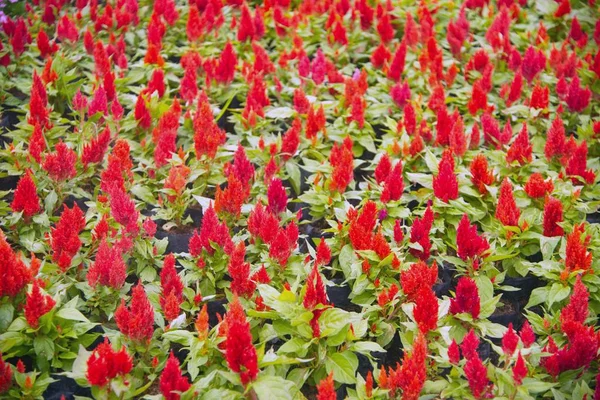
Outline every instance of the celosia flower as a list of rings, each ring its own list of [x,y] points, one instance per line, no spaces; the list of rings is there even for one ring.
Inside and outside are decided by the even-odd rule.
[[[108,115],[108,97],[107,92],[103,85],[95,90],[94,94],[89,106],[88,113],[90,117],[100,113],[104,116]]]
[[[352,152],[353,140],[349,137],[346,137],[341,145],[335,144],[334,145],[331,151],[329,159],[333,169],[331,180],[329,187],[330,191],[336,191],[343,193],[353,179],[353,169],[354,157]]]
[[[269,256],[276,261],[282,266],[285,266],[292,252],[296,248],[299,232],[295,221],[291,221],[285,228],[280,228],[277,234],[271,243],[269,250]]]
[[[146,104],[146,101],[143,95],[139,95],[137,98],[134,110],[134,114],[135,118],[138,122],[138,126],[144,129],[149,129],[152,123],[152,118]]]
[[[120,289],[123,285],[127,275],[126,271],[127,267],[122,257],[121,249],[116,246],[109,246],[106,240],[102,240],[97,253],[95,261],[90,267],[88,272],[87,279],[90,286],[95,287],[99,284],[116,289]]]
[[[573,177],[572,180],[576,185],[580,180],[574,177],[582,177],[584,181],[589,184],[593,184],[596,176],[595,172],[591,169],[586,169],[587,165],[587,154],[588,152],[587,143],[585,140],[578,146],[576,146],[571,156],[568,161],[566,169],[567,174]]]
[[[37,36],[36,41],[41,58],[45,58],[52,55],[57,51],[59,46],[54,41],[50,42],[49,38],[44,30],[40,30]]]
[[[488,388],[489,384],[489,380],[487,376],[487,370],[478,355],[468,359],[464,369],[465,373],[470,389],[472,393],[475,398],[482,398]]]
[[[191,103],[195,99],[198,94],[197,74],[196,69],[197,68],[189,67],[184,69],[184,74],[181,80],[180,85],[180,95],[183,100],[187,103]]]
[[[513,188],[508,178],[505,178],[502,183],[500,188],[496,212],[495,216],[504,226],[518,226],[520,214],[520,210],[516,205],[513,193]]]
[[[518,343],[519,337],[516,333],[513,328],[513,324],[509,322],[508,329],[503,336],[501,341],[502,345],[502,349],[505,355],[509,357],[513,355],[516,350]]]
[[[267,209],[275,214],[278,214],[285,210],[287,203],[287,194],[281,180],[279,179],[272,179],[269,185],[267,193],[268,201],[268,207]]]
[[[475,156],[470,165],[471,179],[472,182],[481,194],[486,194],[487,190],[486,185],[489,186],[494,182],[494,178],[492,172],[488,170],[488,163],[486,158],[484,154],[479,154]]]
[[[415,219],[411,228],[410,243],[418,243],[422,248],[422,250],[414,248],[410,248],[410,253],[414,256],[424,261],[428,259],[430,255],[431,245],[431,241],[429,237],[430,232],[434,219],[434,214],[429,204],[424,213],[422,218],[417,218]]]
[[[446,149],[443,153],[438,168],[438,174],[433,177],[433,185],[434,195],[439,199],[445,202],[458,198],[458,181],[454,171],[454,159],[451,149]]]
[[[187,180],[191,172],[191,169],[185,165],[176,165],[169,170],[169,174],[165,181],[164,189],[168,189],[172,190],[175,194],[168,194],[167,198],[169,202],[174,202],[181,197],[187,183]]]
[[[291,126],[282,137],[281,151],[280,153],[283,160],[286,161],[292,157],[296,153],[300,140],[300,133],[302,129],[302,123],[300,118],[295,118]]]
[[[81,245],[81,241],[79,238],[79,233],[85,226],[85,218],[83,213],[76,204],[70,210],[65,204],[64,209],[58,222],[54,228],[51,228],[51,244],[53,252],[53,261],[57,262],[62,271],[66,271],[70,266],[72,258],[76,255]]]
[[[265,243],[270,244],[274,240],[279,228],[279,221],[276,215],[266,210],[260,201],[251,212],[248,218],[248,231],[252,234],[254,238],[258,238]]]
[[[337,400],[337,394],[335,390],[333,375],[332,371],[328,376],[320,381],[317,385],[317,393],[316,400]]]
[[[479,339],[472,328],[466,335],[465,335],[461,344],[460,349],[465,359],[469,360],[470,359],[477,355],[477,351],[479,344]]]
[[[489,249],[489,245],[486,239],[478,235],[476,225],[471,225],[467,214],[464,214],[458,226],[456,238],[457,246],[457,253],[460,258],[466,261],[468,259],[477,257]]]
[[[484,134],[484,138],[485,142],[494,146],[499,149],[504,145],[509,143],[512,138],[512,129],[508,121],[505,129],[501,131],[497,120],[489,113],[485,113],[481,119],[482,126]]]
[[[476,320],[479,316],[480,308],[480,300],[477,286],[474,280],[468,277],[461,277],[457,283],[455,298],[451,299],[450,310],[451,314],[466,313],[471,314],[472,318]]]
[[[168,161],[176,151],[177,131],[179,127],[179,121],[181,113],[181,107],[178,99],[175,99],[168,111],[163,114],[160,119],[158,125],[152,132],[153,140],[156,144],[154,155],[154,158],[157,168],[167,164]]]
[[[363,207],[359,215],[354,211],[349,217],[349,230],[348,232],[350,241],[355,250],[367,250],[371,248],[372,242],[374,236],[372,232],[377,222],[377,207],[375,203],[371,201],[367,201]]]
[[[488,111],[487,98],[487,91],[484,90],[482,82],[479,78],[473,85],[471,97],[468,103],[468,108],[471,115],[475,115],[479,110]]]
[[[437,329],[438,313],[439,306],[437,298],[433,290],[429,287],[423,286],[418,292],[415,299],[415,307],[413,311],[414,318],[421,333],[426,334],[431,330]]]
[[[164,70],[160,69],[155,69],[148,83],[147,89],[145,91],[148,95],[152,95],[155,92],[157,92],[159,98],[163,97],[166,89],[164,79]]]
[[[328,305],[328,302],[324,284],[318,269],[318,264],[315,262],[306,282],[306,289],[303,301],[303,304],[306,309],[312,311],[313,315],[310,323],[313,333],[313,337],[318,338],[320,335],[320,329],[318,321],[324,310],[323,308],[315,309],[316,305]]]
[[[561,201],[555,198],[549,196],[546,199],[544,207],[543,218],[543,235],[549,237],[559,237],[564,235],[564,231],[562,227],[557,224],[563,221],[563,206]]]
[[[430,268],[424,261],[419,261],[416,263],[412,264],[409,269],[401,272],[400,281],[402,289],[408,300],[414,302],[417,298],[421,287],[430,288],[436,283],[438,276],[438,268],[435,260]]]
[[[77,157],[76,153],[60,140],[56,147],[56,152],[54,153],[47,154],[43,163],[42,167],[54,181],[62,181],[73,178],[77,175],[75,165],[77,161]]]
[[[39,212],[41,208],[36,186],[31,176],[31,172],[29,169],[24,176],[19,181],[15,190],[13,200],[11,204],[11,209],[15,212],[23,212],[23,215],[28,219]]]
[[[331,260],[331,250],[324,239],[322,237],[317,247],[316,252],[315,264],[320,265],[328,265]]]
[[[161,285],[160,304],[166,319],[170,322],[179,316],[180,306],[183,300],[183,284],[175,268],[175,256],[171,253],[165,257],[160,275]]]
[[[399,389],[402,389],[402,399],[417,400],[425,383],[427,376],[426,358],[427,356],[427,344],[424,335],[419,333],[413,345],[412,351],[404,353],[402,365],[397,364],[396,370],[390,368],[388,376],[383,366],[380,376],[380,386],[381,388],[390,390],[390,394],[393,398]]]
[[[244,386],[256,379],[258,372],[257,357],[256,350],[252,343],[252,336],[250,330],[250,326],[246,319],[244,311],[237,297],[236,296],[230,304],[229,311],[226,313],[224,322],[227,327],[227,335],[225,343],[225,355],[229,368],[234,372],[238,373]]]
[[[560,117],[557,117],[552,123],[550,128],[547,134],[544,152],[547,159],[549,161],[556,157],[564,158],[570,155],[575,144],[573,138],[568,142],[565,133],[564,123]]]
[[[543,87],[538,84],[533,89],[530,100],[529,105],[531,108],[540,109],[544,109],[548,108],[549,102],[549,88],[546,86]]]
[[[195,327],[198,334],[198,338],[201,340],[206,340],[208,336],[209,328],[209,317],[207,309],[207,304],[204,304],[197,317],[195,323]]]
[[[456,119],[449,134],[449,144],[454,154],[460,156],[464,155],[467,149],[467,138],[465,134],[465,130],[463,120],[461,116],[458,114]]]
[[[34,129],[28,143],[28,147],[29,153],[33,159],[39,163],[41,163],[41,154],[46,148],[46,144],[42,130],[41,126],[37,122],[34,126]]]
[[[386,180],[390,173],[392,169],[392,164],[388,154],[386,152],[379,160],[374,172],[374,176],[378,184],[382,184]]]
[[[206,96],[203,92],[199,95],[197,110],[193,118],[194,133],[194,142],[197,158],[199,158],[203,155],[207,155],[210,159],[214,158],[220,145],[226,142],[226,135],[224,131],[218,127],[214,120],[211,107]]]
[[[588,105],[590,101],[591,95],[591,90],[588,88],[581,88],[580,83],[579,77],[576,75],[572,80],[570,86],[569,84],[568,91],[566,97],[566,102],[569,110],[573,112],[578,113],[582,112]]]
[[[122,377],[128,374],[133,368],[132,358],[127,352],[124,346],[119,351],[115,351],[106,337],[104,342],[99,344],[88,359],[86,377],[89,383],[93,386],[104,387],[108,385],[110,381],[118,377]]]
[[[249,188],[244,185],[233,173],[230,173],[227,182],[227,186],[224,190],[218,185],[215,195],[215,203],[214,207],[217,213],[226,212],[234,216],[239,217],[241,210],[243,204],[249,195]]]
[[[522,383],[523,378],[527,376],[527,368],[524,360],[520,352],[519,351],[518,355],[517,360],[512,370],[513,374],[513,378],[515,382],[517,385],[521,385]]]
[[[174,355],[172,351],[171,351],[168,359],[160,377],[159,386],[161,393],[165,398],[167,400],[180,400],[180,393],[186,392],[191,386],[187,378],[183,376],[182,372],[181,372],[178,359]]]
[[[6,393],[12,385],[12,377],[13,375],[11,365],[6,362],[2,359],[2,355],[0,353],[0,394]]]
[[[526,320],[521,328],[519,335],[524,347],[527,348],[531,346],[535,341],[535,333],[534,333],[532,328],[528,321]]]
[[[516,161],[521,165],[523,165],[532,161],[532,146],[530,142],[526,124],[524,124],[520,132],[510,147],[507,152],[506,160],[508,163],[512,163]]]
[[[525,52],[522,63],[521,68],[522,73],[524,78],[530,83],[531,83],[538,73],[544,70],[546,65],[546,57],[543,51],[536,49],[531,45]]]
[[[33,78],[30,95],[29,110],[29,116],[28,120],[29,124],[34,125],[38,124],[42,127],[46,128],[50,126],[48,115],[49,117],[49,111],[47,108],[47,95],[44,83],[35,70],[33,73]]]
[[[586,271],[590,270],[592,262],[592,253],[587,251],[587,247],[591,240],[591,236],[586,234],[584,238],[582,238],[585,232],[584,224],[576,224],[573,228],[572,232],[567,235],[566,255],[565,264],[566,271],[571,272],[579,270]]]
[[[202,254],[202,250],[206,250],[208,254],[213,254],[214,252],[211,242],[216,244],[228,254],[233,250],[233,243],[226,224],[220,222],[214,209],[212,203],[204,213],[201,228],[199,231],[195,231],[193,235],[190,239],[189,245],[190,253],[193,257],[197,257]]]
[[[580,276],[578,276],[569,300],[569,304],[561,310],[560,316],[561,326],[564,333],[571,338],[575,332],[578,324],[584,325],[589,313],[589,294],[586,287],[582,282]]]
[[[460,360],[460,350],[458,345],[454,339],[453,339],[451,343],[448,348],[448,358],[451,364],[458,364]]]
[[[243,241],[237,244],[231,254],[228,266],[228,273],[232,280],[230,288],[233,294],[247,298],[249,298],[253,295],[256,285],[251,279],[250,274],[250,264],[245,262],[244,261],[246,248]]]
[[[317,137],[317,133],[325,130],[326,119],[323,106],[321,105],[316,113],[315,112],[313,107],[310,107],[308,113],[305,133],[307,138],[315,142]]]
[[[525,191],[529,197],[534,198],[543,198],[554,190],[554,186],[551,179],[544,181],[543,176],[539,173],[534,173],[530,175],[530,176],[524,188]]]
[[[394,81],[398,81],[402,75],[404,70],[406,54],[407,52],[407,44],[405,40],[402,40],[398,46],[392,59],[390,66],[388,70],[388,77]]]
[[[398,201],[402,195],[404,189],[404,185],[402,171],[402,164],[399,160],[387,176],[384,183],[384,188],[381,195],[381,200],[384,204],[390,201]]]
[[[115,221],[122,225],[128,233],[137,233],[138,229],[137,220],[138,222],[139,213],[135,208],[135,203],[127,193],[119,188],[115,187],[109,192],[110,196],[110,206],[111,214]]]
[[[255,172],[255,168],[247,157],[244,147],[238,144],[238,146],[233,159],[233,164],[226,169],[226,175],[233,173],[237,179],[241,182],[246,190],[250,189]]]
[[[154,310],[148,299],[144,288],[140,281],[134,288],[129,309],[125,304],[125,300],[121,298],[121,303],[114,314],[115,320],[120,331],[131,340],[138,342],[149,342],[154,332]]]
[[[107,168],[101,173],[101,182],[100,186],[103,191],[110,193],[115,187],[125,191],[125,177],[131,181],[133,177],[132,169],[133,165],[130,155],[130,148],[128,142],[122,139],[116,141],[111,154],[109,154]]]
[[[44,315],[51,311],[56,302],[51,296],[42,294],[37,280],[34,280],[32,290],[31,292],[27,294],[24,310],[25,318],[30,327],[36,329],[39,325],[39,319]]]
[[[4,233],[0,229],[0,276],[3,276],[0,280],[0,298],[5,296],[14,297],[32,280],[32,271],[25,265],[20,256],[15,253],[11,248],[5,237]]]
[[[81,158],[82,163],[86,166],[90,163],[99,163],[102,161],[110,143],[111,137],[111,133],[108,125],[99,135],[93,138],[89,143],[85,144],[83,148],[83,152]]]

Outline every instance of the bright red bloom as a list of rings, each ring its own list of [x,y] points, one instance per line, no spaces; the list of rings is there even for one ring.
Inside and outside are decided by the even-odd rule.
[[[384,184],[384,188],[381,195],[381,200],[384,204],[390,201],[398,201],[402,195],[404,189],[404,185],[402,171],[402,165],[401,161],[398,161],[390,172],[385,180]]]
[[[11,209],[15,212],[23,212],[24,217],[28,218],[38,213],[41,209],[40,200],[37,194],[37,188],[31,176],[31,172],[29,169],[24,176],[19,181],[15,190],[13,200],[11,204]]]
[[[205,212],[203,216],[201,229],[199,231],[195,231],[189,242],[190,254],[194,257],[201,256],[202,250],[206,250],[210,254],[215,253],[210,243],[214,243],[221,247],[228,255],[233,249],[233,244],[227,225],[219,222],[216,212],[211,204]]]
[[[85,227],[85,218],[83,213],[76,204],[70,209],[65,205],[59,221],[54,228],[51,228],[51,244],[53,252],[53,261],[57,262],[61,269],[64,271],[69,268],[72,259],[79,250],[81,246],[81,241],[78,236],[80,231]]]
[[[387,63],[388,63],[392,56],[390,52],[384,43],[380,43],[380,44],[374,51],[371,56],[371,62],[374,68],[380,69]]]
[[[87,371],[86,376],[89,383],[93,386],[98,386],[103,387],[109,384],[109,382],[117,377],[127,375],[133,368],[132,358],[127,352],[124,346],[119,351],[115,351],[106,337],[104,342],[98,345],[89,358],[87,362]]]
[[[551,161],[555,157],[564,157],[568,155],[571,149],[566,137],[564,124],[561,118],[557,117],[553,122],[548,132],[544,152],[548,161]]]
[[[506,160],[508,163],[512,163],[516,161],[521,165],[523,165],[532,161],[532,146],[530,142],[526,124],[524,124],[519,134],[508,150],[507,153]]]
[[[530,84],[538,74],[545,69],[546,63],[546,57],[543,51],[530,46],[526,51],[523,57],[521,68],[522,73],[524,77]]]
[[[164,79],[164,71],[161,69],[155,69],[148,83],[147,89],[145,91],[149,96],[156,91],[159,98],[163,97],[166,89]]]
[[[192,170],[184,164],[174,166],[169,170],[169,174],[165,181],[164,189],[169,189],[174,191],[174,194],[166,196],[169,202],[174,202],[181,197],[187,183],[187,180]]]
[[[519,351],[518,355],[517,360],[512,370],[513,372],[513,378],[515,382],[517,385],[521,385],[522,383],[523,378],[527,376],[527,368],[524,360],[520,352]]]
[[[115,144],[111,153],[108,157],[108,163],[107,168],[101,173],[101,189],[106,192],[111,192],[113,187],[120,188],[121,190],[125,190],[125,176],[130,180],[133,178],[132,170],[133,166],[130,156],[130,149],[127,141],[120,139]]]
[[[294,108],[298,113],[303,114],[307,114],[310,108],[310,103],[304,92],[301,87],[297,89],[295,89],[293,99]]]
[[[458,18],[454,21],[450,21],[448,25],[448,29],[446,35],[447,40],[450,46],[450,50],[455,58],[460,59],[461,53],[461,48],[464,42],[468,38],[470,26],[465,14],[465,9],[461,8]]]
[[[545,182],[543,176],[539,173],[535,173],[531,174],[524,188],[525,191],[529,197],[534,198],[543,198],[554,190],[554,186],[551,179],[547,179],[549,180]]]
[[[215,203],[214,207],[217,213],[226,212],[234,216],[239,216],[241,212],[241,208],[244,202],[249,197],[249,188],[244,185],[233,173],[230,173],[228,179],[226,188],[222,189],[218,185],[215,195]]]
[[[410,253],[414,256],[424,261],[428,259],[430,255],[431,245],[431,241],[429,237],[430,232],[434,219],[434,214],[429,204],[424,213],[422,218],[415,218],[415,219],[411,228],[410,243],[417,243],[421,245],[422,251],[414,248],[410,248]]]
[[[227,363],[230,369],[239,374],[243,385],[247,384],[255,379],[258,373],[257,357],[256,350],[252,343],[252,336],[250,330],[250,326],[246,319],[244,311],[237,297],[236,296],[230,304],[229,311],[226,313],[224,322],[227,329],[227,335],[225,343]]]
[[[456,287],[456,294],[454,299],[451,299],[450,311],[452,314],[465,313],[469,313],[475,319],[479,318],[480,306],[480,300],[477,287],[475,281],[467,277],[461,277]]]
[[[395,31],[391,23],[391,18],[388,12],[384,12],[380,13],[378,9],[378,22],[376,27],[379,35],[383,43],[388,43],[393,39],[395,35]]]
[[[62,181],[73,178],[77,175],[77,171],[75,168],[75,164],[77,161],[77,154],[61,141],[56,146],[56,152],[47,154],[42,167],[54,181]]]
[[[587,235],[583,238],[585,231],[583,224],[576,224],[573,228],[572,232],[567,236],[565,267],[566,271],[571,272],[581,270],[585,272],[590,271],[592,262],[592,253],[587,251],[587,247],[591,240],[591,236]]]
[[[333,168],[333,171],[329,188],[332,191],[336,191],[343,193],[352,180],[353,178],[353,167],[354,157],[352,151],[353,143],[351,137],[346,137],[341,145],[335,144],[334,145],[331,151],[330,158],[330,162]]]
[[[558,237],[564,235],[564,231],[562,227],[557,224],[563,221],[563,206],[561,201],[555,198],[549,196],[546,199],[544,207],[543,218],[543,235],[549,237]]]
[[[193,42],[201,37],[203,29],[201,16],[197,6],[194,4],[190,4],[188,18],[186,26],[186,30],[188,41]]]
[[[460,360],[460,350],[458,345],[454,339],[453,339],[451,343],[448,348],[448,356],[450,363],[454,364],[458,364]]]
[[[49,111],[47,108],[47,94],[44,83],[35,70],[33,71],[33,80],[30,93],[29,112],[28,122],[32,125],[38,124],[42,127],[46,128],[50,125],[49,118]]]
[[[68,40],[74,43],[78,41],[79,35],[77,28],[73,21],[65,14],[59,21],[57,25],[57,34],[58,38],[62,41]]]
[[[165,257],[160,275],[161,283],[161,287],[160,304],[166,319],[171,321],[178,317],[180,312],[180,305],[183,300],[183,284],[175,268],[175,256],[171,253]]]
[[[324,239],[322,237],[316,249],[316,255],[315,264],[320,265],[328,265],[331,260],[331,250]]]
[[[56,302],[50,295],[43,295],[40,289],[38,281],[34,279],[32,291],[27,294],[26,301],[24,308],[24,312],[26,320],[30,327],[36,329],[39,325],[39,319],[44,315],[51,311]]]
[[[152,118],[146,104],[146,101],[143,95],[139,95],[137,98],[134,111],[135,118],[138,122],[138,126],[144,129],[149,129],[152,123]]]
[[[329,304],[323,281],[318,269],[318,264],[315,262],[306,282],[306,289],[303,301],[303,306],[308,310],[313,311],[313,316],[310,322],[313,332],[313,337],[320,337],[320,330],[318,320],[325,309],[314,309],[318,305],[327,305]]]
[[[292,123],[292,125],[286,132],[282,137],[282,141],[280,154],[283,160],[286,161],[292,157],[296,152],[300,142],[300,133],[302,129],[302,122],[300,118],[296,118]]]
[[[380,159],[375,169],[374,174],[377,183],[380,184],[384,183],[388,177],[392,169],[392,164],[388,154],[386,152]]]
[[[32,280],[32,271],[28,268],[26,266],[19,255],[15,254],[6,240],[4,233],[0,229],[0,276],[4,277],[0,281],[0,298],[5,296],[14,297]]]
[[[180,94],[182,99],[187,103],[191,103],[195,99],[198,94],[197,74],[196,69],[197,68],[189,67],[184,69],[184,74],[181,80],[180,85]]]
[[[276,215],[271,212],[266,210],[260,201],[251,212],[248,218],[248,231],[256,238],[260,238],[265,243],[270,244],[275,238],[278,232],[279,226],[279,221]]]
[[[383,366],[380,376],[380,387],[384,389],[389,389],[391,397],[394,397],[398,389],[402,389],[402,398],[408,400],[417,400],[427,377],[426,356],[427,358],[427,344],[424,335],[419,333],[413,345],[412,351],[404,353],[403,361],[401,367],[398,363],[395,370],[390,368],[388,376]]]
[[[59,46],[54,41],[50,43],[48,36],[44,30],[40,30],[36,40],[38,48],[41,58],[45,58],[52,55],[57,51]]]
[[[512,356],[516,350],[519,341],[519,337],[516,333],[513,328],[513,324],[509,322],[508,329],[504,335],[502,339],[502,347],[504,354],[508,356]]]
[[[154,155],[154,158],[157,168],[167,164],[176,150],[177,131],[179,127],[179,121],[181,114],[181,107],[178,99],[175,99],[170,107],[161,117],[157,127],[152,131],[153,139],[156,144]]]
[[[115,187],[109,192],[110,198],[110,206],[111,214],[115,221],[122,225],[129,233],[137,232],[138,228],[137,224],[139,213],[136,209],[134,201],[126,192],[119,188]]]
[[[487,370],[478,355],[468,359],[464,369],[467,380],[472,393],[475,398],[482,398],[489,385],[489,381],[487,375]]]
[[[494,146],[499,149],[504,145],[508,144],[512,138],[512,129],[508,121],[505,128],[502,132],[497,121],[491,114],[487,113],[482,116],[481,120],[482,126],[484,133],[484,138],[485,142],[490,144]]]
[[[486,158],[484,154],[479,154],[475,156],[470,165],[471,180],[481,194],[486,194],[487,190],[486,185],[489,186],[494,182],[494,178],[492,172],[488,168],[488,163]]]
[[[404,82],[398,81],[395,85],[391,87],[390,91],[390,95],[395,103],[398,107],[403,108],[410,99],[411,97],[411,91],[408,82]]]
[[[457,253],[460,258],[464,260],[471,258],[477,257],[489,249],[489,244],[485,238],[477,234],[477,229],[476,225],[471,225],[467,214],[464,214],[458,226],[456,239],[457,245]]]
[[[436,262],[434,261],[430,268],[424,261],[419,261],[416,263],[412,264],[409,269],[401,272],[400,281],[402,289],[408,300],[414,302],[416,301],[419,294],[419,291],[422,287],[427,288],[431,288],[436,283],[438,276],[438,268]]]
[[[377,221],[377,207],[375,203],[371,201],[367,201],[359,214],[353,212],[351,217],[349,214],[349,238],[351,243],[355,250],[366,250],[371,249],[373,238],[373,230]]]
[[[549,88],[546,86],[541,86],[537,83],[533,89],[529,105],[531,108],[540,109],[544,109],[548,108],[549,102]]]
[[[519,335],[524,346],[526,348],[530,347],[535,341],[535,333],[534,333],[532,328],[528,321],[526,320],[521,328]]]
[[[470,359],[477,355],[477,351],[479,344],[479,339],[476,335],[472,328],[463,339],[462,344],[461,342],[460,349],[465,359],[469,360]]]
[[[178,392],[186,392],[191,386],[187,378],[183,376],[180,368],[178,359],[174,355],[172,350],[159,380],[159,386],[161,393],[165,398],[167,400],[179,400],[181,396]]]
[[[127,275],[126,271],[127,267],[122,256],[122,250],[117,246],[111,246],[103,239],[97,252],[95,261],[90,267],[88,271],[87,279],[90,286],[95,287],[99,284],[116,289],[120,289],[123,285]]]
[[[211,107],[208,101],[206,94],[201,93],[198,100],[197,110],[193,119],[194,133],[194,141],[196,153],[196,157],[199,158],[204,154],[209,158],[214,158],[220,145],[224,144],[226,140],[226,135],[224,131],[220,129],[214,120]]]
[[[571,27],[569,31],[568,38],[574,42],[579,47],[584,47],[587,43],[588,38],[587,34],[582,30],[581,26],[577,17],[575,16],[571,22]]]
[[[11,365],[6,362],[2,358],[1,353],[0,356],[0,394],[6,393],[10,388],[12,384],[12,374],[13,376]]]
[[[93,116],[98,113],[100,113],[104,116],[108,115],[108,101],[107,92],[104,87],[105,86],[100,86],[95,90],[94,95],[90,103],[88,111],[88,116]]]
[[[520,215],[520,210],[516,205],[513,193],[513,188],[508,178],[505,178],[502,183],[500,188],[496,212],[495,216],[504,226],[518,226]]]
[[[41,156],[42,152],[46,149],[46,143],[43,134],[41,126],[37,123],[34,125],[34,129],[31,136],[29,140],[29,153],[33,159],[39,163],[41,162]]]
[[[572,337],[577,329],[576,325],[579,324],[583,325],[588,317],[589,311],[589,294],[586,287],[581,281],[581,277],[578,276],[575,283],[573,292],[570,297],[569,304],[561,310],[560,319],[563,332],[569,337]]]
[[[405,65],[405,61],[407,50],[407,44],[403,39],[396,50],[391,62],[390,66],[388,70],[388,77],[394,81],[398,81],[401,77],[403,73]]]
[[[121,299],[121,303],[114,314],[115,320],[120,331],[131,340],[138,342],[146,342],[150,341],[154,332],[154,310],[148,299],[144,288],[140,281],[134,288],[129,309],[125,304],[125,300]]]
[[[426,334],[431,330],[437,329],[438,313],[439,307],[437,297],[432,289],[424,286],[419,291],[415,300],[416,305],[413,311],[415,320],[421,333]]]
[[[438,168],[438,174],[433,177],[433,188],[435,196],[439,199],[445,202],[458,198],[458,181],[454,171],[454,161],[452,149],[446,149],[443,153]]]
[[[566,172],[568,175],[573,177],[572,180],[575,184],[579,184],[581,180],[577,177],[583,178],[584,181],[590,185],[594,183],[596,175],[593,169],[586,169],[587,165],[587,155],[588,151],[587,144],[585,140],[578,146],[576,146],[569,160],[566,168]]]
[[[468,108],[471,115],[475,115],[479,110],[483,110],[484,112],[488,110],[487,97],[487,92],[484,88],[481,79],[478,79],[473,85],[471,97],[468,103]]]
[[[245,262],[244,263],[245,251],[246,249],[243,241],[237,244],[231,254],[228,266],[228,271],[229,275],[232,279],[230,288],[233,294],[247,298],[250,298],[253,294],[257,284],[251,280],[250,271],[250,264]]]
[[[279,228],[278,232],[273,240],[269,249],[269,257],[277,261],[281,266],[285,266],[292,252],[296,247],[299,233],[298,228],[294,220],[292,220],[285,228],[283,227]]]
[[[583,112],[588,105],[590,101],[591,95],[591,90],[588,88],[582,88],[580,85],[580,81],[577,75],[572,79],[570,86],[569,84],[568,91],[566,97],[566,102],[568,107],[570,111],[577,113]]]
[[[467,138],[465,134],[465,131],[463,119],[458,115],[455,121],[449,134],[449,144],[454,154],[459,156],[463,156],[467,149]]]
[[[317,133],[325,130],[326,119],[323,106],[321,105],[318,111],[315,114],[314,108],[310,106],[307,117],[306,132],[306,137],[314,142],[317,137]]]
[[[337,400],[337,395],[335,389],[333,377],[333,371],[328,376],[320,381],[317,385],[317,390],[318,392],[316,398],[318,400]]]
[[[90,163],[101,163],[110,143],[111,137],[111,133],[108,125],[100,134],[93,138],[92,138],[90,142],[84,145],[83,152],[81,158],[82,163],[86,166]]]
[[[285,210],[288,200],[286,191],[281,180],[277,178],[272,179],[269,185],[267,193],[268,201],[268,207],[267,209],[275,214],[278,214]]]

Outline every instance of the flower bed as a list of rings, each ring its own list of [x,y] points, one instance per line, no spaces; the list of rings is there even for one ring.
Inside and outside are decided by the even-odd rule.
[[[595,0],[408,1],[332,0],[245,2],[237,0],[142,0],[90,1],[38,0],[31,3],[0,1],[0,144],[0,398],[192,399],[401,398],[600,398],[597,315],[600,310],[600,212],[600,116],[600,19]]]

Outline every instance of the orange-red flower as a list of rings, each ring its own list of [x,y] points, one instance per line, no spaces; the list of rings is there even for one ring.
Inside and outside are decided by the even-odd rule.
[[[98,345],[89,358],[87,362],[87,369],[86,376],[89,383],[93,386],[105,387],[109,382],[117,377],[126,375],[132,370],[133,366],[132,359],[123,346],[118,352],[113,349],[108,339],[109,338],[105,338],[104,342]]]
[[[39,319],[44,315],[51,311],[56,302],[51,296],[42,294],[39,285],[38,280],[34,280],[32,291],[27,294],[24,310],[25,318],[30,327],[34,328],[38,328],[39,324]]]
[[[28,170],[24,176],[18,182],[11,205],[11,209],[16,212],[23,212],[23,215],[27,218],[37,214],[41,208],[36,186],[32,178],[30,169]]]
[[[246,316],[238,298],[234,297],[233,301],[230,304],[229,311],[226,313],[224,322],[227,328],[227,332],[225,344],[225,354],[228,365],[231,370],[239,374],[243,385],[245,385],[256,379],[258,372],[257,357],[256,350],[252,342],[252,336],[250,330],[250,326],[246,319]]]
[[[130,304],[130,307],[126,307],[124,298],[115,313],[115,320],[120,331],[131,340],[138,342],[149,342],[154,332],[154,310],[148,299],[144,288],[140,281],[133,289],[133,293]]]

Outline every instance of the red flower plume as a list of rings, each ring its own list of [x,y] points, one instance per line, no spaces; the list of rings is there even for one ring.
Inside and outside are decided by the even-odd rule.
[[[8,296],[10,297],[14,297],[32,280],[32,273],[30,269],[26,267],[20,256],[15,253],[11,248],[5,237],[4,233],[0,229],[0,274],[3,278],[0,281],[0,297]]]
[[[133,289],[133,293],[130,304],[130,307],[126,307],[125,300],[122,299],[120,304],[115,313],[115,320],[120,331],[131,340],[138,342],[146,342],[150,341],[154,332],[154,310],[148,299],[144,288],[139,281]]]
[[[463,313],[469,313],[475,319],[479,318],[480,306],[480,300],[477,287],[473,279],[466,277],[461,277],[458,282],[456,289],[456,295],[454,299],[451,299],[450,311],[452,314]]]
[[[256,350],[252,343],[252,336],[250,330],[250,326],[246,319],[244,311],[237,297],[234,298],[224,320],[227,330],[227,335],[225,343],[226,353],[226,358],[229,368],[240,375],[243,386],[256,379],[258,372],[257,357]]]
[[[18,182],[11,205],[11,209],[16,212],[23,212],[24,217],[28,218],[38,213],[41,208],[36,186],[31,176],[31,171],[28,170],[24,176]]]
[[[433,188],[435,196],[439,199],[445,202],[449,200],[458,198],[458,181],[454,171],[454,161],[452,149],[446,149],[442,155],[442,158],[438,167],[438,174],[433,177]]]
[[[513,188],[508,178],[505,178],[501,185],[499,193],[498,202],[495,216],[504,226],[518,226],[520,214],[520,210],[516,205],[513,193]]]
[[[186,392],[191,386],[187,378],[183,376],[180,368],[178,359],[174,355],[172,351],[171,351],[168,359],[159,381],[159,386],[161,393],[165,398],[167,400],[179,400],[181,396],[180,396],[179,392]]]
[[[467,214],[464,214],[458,226],[456,239],[457,243],[457,254],[461,259],[465,260],[479,256],[487,250],[489,249],[489,245],[486,239],[477,234],[477,228],[475,225],[471,225]]]
[[[51,296],[42,294],[37,280],[34,280],[32,291],[27,294],[26,301],[24,308],[24,312],[27,323],[34,329],[39,326],[39,320],[42,316],[51,311],[55,304],[55,300]]]
[[[86,376],[89,383],[93,386],[105,387],[109,382],[117,377],[127,375],[133,368],[132,358],[123,346],[118,352],[114,350],[106,337],[104,342],[98,345],[89,358],[87,362],[87,371]]]

